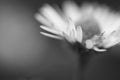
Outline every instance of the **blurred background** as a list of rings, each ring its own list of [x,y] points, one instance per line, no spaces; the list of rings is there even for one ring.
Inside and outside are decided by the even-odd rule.
[[[39,32],[40,32],[40,28],[39,27],[40,23],[36,21],[34,17],[35,13],[37,13],[39,8],[45,3],[61,5],[64,1],[65,0],[12,0],[0,0],[0,80],[73,80],[74,75],[73,74],[77,71],[78,67],[78,54],[77,54],[72,50],[71,50],[67,44],[68,43],[63,43],[62,41],[56,40],[42,36]],[[111,49],[107,52],[103,53],[100,53],[96,55],[92,55],[87,65],[86,66],[84,75],[85,79],[86,80],[120,80],[120,47],[116,46]],[[105,4],[116,10],[119,10],[119,3],[112,0],[104,1],[101,0],[99,3]],[[77,4],[81,4],[83,1],[76,0]],[[88,2],[95,2],[92,0]]]

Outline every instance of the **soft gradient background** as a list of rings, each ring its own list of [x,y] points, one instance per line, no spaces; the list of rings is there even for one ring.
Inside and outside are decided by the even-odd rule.
[[[0,80],[72,80],[73,76],[73,73],[75,73],[77,69],[78,59],[78,55],[73,52],[65,43],[61,45],[61,41],[45,37],[39,34],[40,30],[39,25],[41,24],[35,20],[34,16],[36,12],[38,12],[39,7],[41,7],[44,3],[48,3],[51,4],[56,3],[59,5],[64,1],[62,0],[60,1],[50,0],[5,0],[0,0]],[[116,46],[109,51],[105,53],[101,53],[97,55],[92,56],[86,68],[85,77],[86,80],[119,80],[120,78],[120,47]],[[111,6],[111,7],[115,9],[119,8],[119,6],[117,6],[118,3],[107,1],[105,2]],[[77,1],[76,2],[80,3],[83,1]],[[104,4],[104,1],[99,2]]]

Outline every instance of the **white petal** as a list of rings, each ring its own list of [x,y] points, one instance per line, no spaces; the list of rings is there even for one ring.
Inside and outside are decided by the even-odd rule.
[[[101,32],[105,32],[105,34],[103,35],[107,36],[113,31],[117,29],[118,29],[118,28],[120,24],[120,16],[119,16],[114,13],[115,14],[111,13],[109,13],[111,12],[107,10],[109,9],[99,8],[101,9],[97,9],[94,13],[94,16],[97,21],[98,21],[100,26]]]
[[[108,36],[107,35],[105,40],[103,40],[103,44],[105,48],[107,48],[111,47],[120,43],[120,30],[116,31],[112,33]]]
[[[52,23],[53,23],[53,24],[55,28],[62,31],[66,30],[66,25],[65,20],[61,17],[63,16],[60,16],[58,12],[53,8],[49,5],[45,5],[45,7],[44,5],[40,12]]]
[[[75,26],[73,22],[69,19],[68,20],[68,26],[66,30],[66,32],[64,32],[63,36],[70,42],[75,42],[76,40],[77,35],[76,32],[78,31],[75,30]]]
[[[50,34],[44,32],[40,32],[41,34],[46,36],[49,37],[57,39],[64,39],[61,37]]]
[[[105,49],[100,49],[96,47],[93,47],[94,50],[99,52],[103,52],[107,50]]]
[[[64,36],[67,41],[72,43],[76,42],[75,38],[72,38],[75,36],[71,36],[65,35]],[[73,32],[72,35],[74,35]]]
[[[50,20],[49,22],[46,18],[39,14],[36,14],[35,17],[41,24],[48,26],[52,26],[52,23],[51,25]]]
[[[79,25],[76,30],[76,40],[81,43],[83,38],[83,34],[82,29]]]
[[[87,40],[85,41],[86,45],[87,50],[88,49],[92,49],[94,45],[92,41],[91,40]]]
[[[61,32],[52,28],[48,27],[42,25],[41,27],[40,25],[41,28],[47,31],[55,34],[59,35],[63,34]]]
[[[82,17],[82,21],[84,17],[84,19],[89,19],[89,17],[93,17],[94,9],[94,7],[92,5],[88,4],[83,4],[81,8],[80,9],[83,16]]]
[[[79,7],[73,2],[71,1],[68,1],[64,2],[63,6],[63,10],[66,16],[70,17],[74,23],[78,22],[81,16]]]

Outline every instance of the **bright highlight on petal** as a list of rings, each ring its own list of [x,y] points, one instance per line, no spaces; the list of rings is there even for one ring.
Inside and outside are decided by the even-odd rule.
[[[62,33],[61,32],[54,29],[52,29],[48,27],[44,26],[40,26],[41,28],[45,30],[54,34],[61,35]]]
[[[76,39],[78,42],[82,42],[83,36],[83,34],[82,29],[79,25],[76,30]]]
[[[91,49],[95,46],[94,45],[92,41],[90,40],[86,40],[86,48]]]
[[[108,51],[105,49],[100,49],[96,47],[93,47],[94,50],[100,52]]]
[[[50,34],[43,32],[39,32],[42,34],[49,37],[57,39],[62,39],[62,37],[60,37]]]
[[[42,34],[49,37],[62,40],[66,39],[68,42],[73,43],[78,42],[82,45],[86,47],[86,49],[92,49],[96,51],[101,52],[106,51],[108,47],[109,48],[114,46],[120,44],[120,17],[119,13],[117,13],[111,10],[106,6],[105,7],[101,5],[101,6],[97,4],[89,4],[84,3],[81,7],[79,6],[74,2],[70,1],[65,1],[67,2],[64,2],[62,7],[63,9],[61,10],[57,8],[53,8],[53,7],[47,4],[40,8],[39,13],[36,14],[35,17],[42,25],[41,24],[40,28],[50,33],[43,32],[39,32]]]

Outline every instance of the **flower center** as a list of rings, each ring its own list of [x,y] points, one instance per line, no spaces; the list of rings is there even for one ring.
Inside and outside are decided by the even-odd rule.
[[[99,24],[98,23],[95,19],[89,18],[91,19],[84,20],[77,24],[80,26],[81,26],[83,33],[83,42],[94,37],[95,35],[99,35],[101,33]]]

